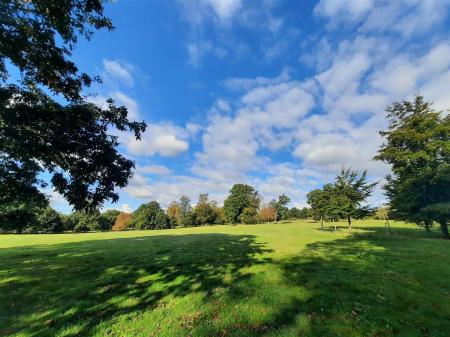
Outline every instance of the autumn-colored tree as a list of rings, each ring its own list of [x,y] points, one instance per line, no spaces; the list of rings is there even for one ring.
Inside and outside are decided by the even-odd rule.
[[[270,204],[268,205],[264,205],[260,210],[258,216],[259,220],[263,222],[272,222],[276,220],[277,213],[275,208],[271,205]]]
[[[168,207],[166,212],[170,222],[171,222],[173,228],[174,227],[182,224],[183,222],[182,210],[179,204],[175,201],[174,200]]]
[[[113,227],[112,228],[113,231],[122,231],[126,229],[129,226],[132,216],[130,213],[120,213],[116,218],[116,220]]]

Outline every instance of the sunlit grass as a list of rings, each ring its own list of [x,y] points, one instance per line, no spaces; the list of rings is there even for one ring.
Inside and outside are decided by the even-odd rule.
[[[328,228],[321,232],[317,223],[297,222],[257,225],[217,226],[157,231],[45,235],[0,235],[0,335],[23,336],[447,336],[450,329],[450,243],[441,239],[437,232],[427,233],[411,225],[394,222],[391,235],[380,220],[357,221],[350,233],[342,222],[337,233]]]

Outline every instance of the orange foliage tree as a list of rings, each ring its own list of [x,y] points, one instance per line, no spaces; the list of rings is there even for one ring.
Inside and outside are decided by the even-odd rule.
[[[117,217],[115,222],[112,228],[113,231],[122,231],[126,229],[129,226],[132,216],[130,213],[120,213]]]
[[[265,222],[272,222],[276,220],[276,210],[273,206],[269,205],[265,205],[260,209],[258,216],[260,221]]]

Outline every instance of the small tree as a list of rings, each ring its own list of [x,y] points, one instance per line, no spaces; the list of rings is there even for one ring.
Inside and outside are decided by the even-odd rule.
[[[349,229],[351,229],[351,218],[362,218],[372,214],[374,210],[369,205],[362,205],[372,193],[377,183],[367,183],[367,173],[365,170],[361,176],[359,176],[358,172],[350,169],[346,169],[342,168],[340,175],[336,176],[335,185],[336,191],[340,196],[341,203],[340,207],[340,211],[347,220]]]
[[[386,176],[387,182],[384,188],[389,199],[390,212],[396,218],[415,223],[428,229],[435,221],[440,224],[441,231],[446,239],[450,239],[448,227],[450,219],[450,115],[434,110],[431,103],[425,101],[422,96],[417,95],[412,103],[408,101],[396,102],[386,109],[389,120],[389,130],[379,132],[385,138],[385,143],[381,146],[375,159],[383,161],[391,165],[392,175]]]

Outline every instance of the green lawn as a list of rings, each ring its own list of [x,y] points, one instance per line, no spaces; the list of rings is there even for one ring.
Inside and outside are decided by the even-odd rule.
[[[438,232],[428,233],[411,225],[393,223],[393,233],[388,235],[382,221],[355,221],[353,232],[346,231],[342,222],[339,232],[320,231],[315,223],[285,223],[261,225],[219,226],[158,231],[136,231],[132,232],[46,235],[0,235],[0,335],[25,336],[283,336],[450,336],[450,242],[440,239]]]

